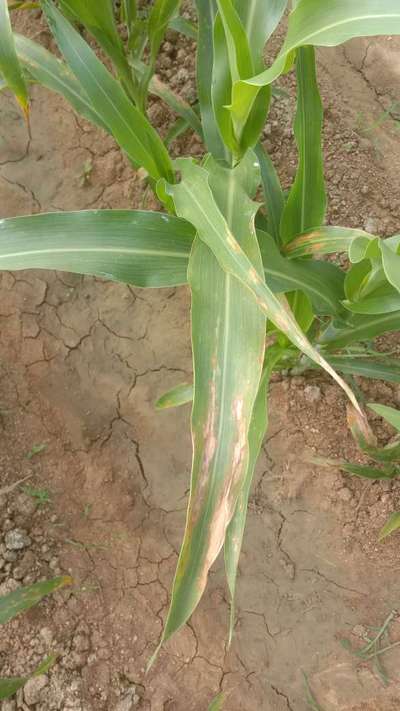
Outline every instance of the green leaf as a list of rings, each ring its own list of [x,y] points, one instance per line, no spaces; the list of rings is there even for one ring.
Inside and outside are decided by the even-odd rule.
[[[119,35],[115,21],[114,9],[112,0],[60,0],[60,6],[68,18],[71,17],[77,22],[83,24],[90,33],[96,39],[100,46],[112,60],[119,73],[120,77],[126,81],[128,85],[132,82],[130,68],[124,52],[123,44]]]
[[[189,280],[192,292],[192,335],[194,366],[194,399],[192,417],[192,428],[194,448],[190,498],[185,535],[174,582],[171,605],[165,627],[162,641],[166,640],[185,623],[199,602],[207,582],[208,571],[222,548],[227,528],[234,514],[239,494],[246,478],[249,458],[249,427],[261,376],[264,353],[266,320],[248,290],[221,267],[210,248],[197,236],[190,257]],[[234,235],[258,275],[262,273],[262,263],[254,228],[255,203],[251,199],[257,187],[258,174],[253,155],[231,170],[219,166],[210,157],[203,172],[207,175],[213,202]]]
[[[275,30],[281,19],[288,3],[288,0],[256,0],[234,0],[236,9],[244,27],[247,36],[255,70],[257,71],[263,69],[263,52],[266,42]]]
[[[387,537],[400,528],[400,512],[393,512],[390,517],[381,530],[379,534],[378,540],[381,541]]]
[[[163,143],[148,121],[133,105],[119,84],[96,56],[89,46],[49,0],[42,0],[42,6],[53,34],[66,61],[87,95],[95,112],[99,114],[102,121],[106,124],[116,140],[135,166],[140,165],[144,167],[152,178],[156,180],[163,177],[173,181],[173,173],[170,159]]]
[[[45,596],[73,583],[71,576],[63,576],[46,581],[42,581],[27,587],[20,587],[15,591],[4,596],[0,597],[0,624],[4,624],[14,618],[19,614],[28,610],[40,602]]]
[[[375,467],[350,463],[341,460],[329,459],[317,457],[313,457],[310,461],[316,465],[337,467],[346,472],[358,477],[376,480],[391,479],[398,473],[389,464],[386,471],[385,468],[379,469]],[[388,469],[390,467],[390,473]]]
[[[393,250],[389,245],[391,240],[380,240],[380,246],[382,257],[383,269],[388,280],[397,291],[400,292],[400,256],[397,250]]]
[[[223,707],[226,697],[225,693],[221,692],[221,693],[217,695],[211,703],[208,708],[208,711],[221,711]]]
[[[392,312],[400,311],[400,293],[393,287],[386,283],[380,286],[365,297],[362,293],[359,300],[355,301],[344,300],[343,304],[348,311],[359,314],[386,314]]]
[[[379,404],[369,403],[368,407],[388,422],[400,433],[400,411],[388,406],[383,405]]]
[[[214,116],[211,93],[214,58],[213,31],[215,17],[216,13],[214,0],[196,0],[196,5],[199,24],[199,30],[197,52],[197,85],[205,142],[206,147],[216,159],[224,160],[228,158],[228,153],[221,138]]]
[[[209,183],[207,171],[194,163],[189,159],[179,159],[175,162],[182,175],[181,184],[169,186],[168,192],[173,198],[177,214],[191,222],[196,229],[199,236],[213,252],[222,268],[228,273],[232,275],[251,292],[259,307],[288,338],[296,346],[329,373],[343,389],[354,406],[359,410],[359,406],[350,388],[311,344],[300,329],[284,299],[274,295],[254,268],[235,238],[223,215],[216,204]]]
[[[153,63],[156,61],[157,55],[166,31],[171,20],[177,13],[182,0],[155,0],[150,12],[148,26],[148,31],[150,47],[150,55]]]
[[[14,93],[26,117],[28,116],[29,110],[29,100],[27,87],[17,55],[15,47],[13,34],[8,9],[8,5],[7,0],[0,0],[0,70],[8,86]]]
[[[340,269],[332,264],[320,261],[312,261],[290,260],[282,256],[275,242],[270,235],[258,230],[259,239],[264,265],[266,284],[275,293],[282,293],[292,292],[300,288],[311,300],[317,314],[329,314],[339,316],[343,311],[341,304],[344,293],[343,289],[344,275]]]
[[[298,236],[289,243],[284,246],[284,251],[287,256],[291,258],[297,258],[310,255],[319,255],[330,254],[338,252],[348,252],[354,240],[361,236],[374,238],[361,230],[342,227],[332,227],[328,226],[315,229]]]
[[[324,177],[322,147],[322,136],[323,110],[316,76],[315,51],[313,47],[303,47],[297,53],[296,65],[297,75],[297,111],[295,123],[295,135],[298,148],[299,158],[298,170],[283,211],[281,226],[281,236],[283,243],[288,243],[297,235],[323,224],[325,218],[326,202],[326,195]]]
[[[224,143],[237,156],[243,155],[248,148],[252,148],[257,142],[267,114],[270,98],[270,88],[266,87],[254,103],[247,125],[244,127],[234,122],[228,108],[231,95],[233,82],[239,78],[251,75],[254,70],[248,35],[234,6],[232,0],[217,0],[219,14],[216,18],[214,26],[214,60],[212,93],[214,112]]]
[[[58,655],[52,654],[47,657],[34,671],[31,675],[24,677],[0,678],[0,701],[11,697],[21,688],[26,684],[29,679],[45,673],[54,665],[58,658]]]
[[[375,316],[355,315],[348,319],[347,325],[341,327],[332,325],[323,333],[320,339],[320,343],[330,348],[342,348],[350,344],[371,340],[384,333],[388,333],[399,329],[400,319],[400,311],[387,314],[382,314]]]
[[[382,380],[391,382],[400,383],[400,364],[398,360],[387,360],[380,361],[369,358],[362,359],[355,354],[348,356],[336,356],[326,353],[325,357],[336,370],[347,375],[357,375],[368,378]]]
[[[53,213],[7,219],[0,222],[0,270],[17,270],[30,268],[53,269],[95,275],[140,286],[164,287],[186,283],[188,260],[194,235],[194,231],[189,224],[175,217],[158,212],[120,210]]]
[[[262,184],[268,216],[267,229],[277,243],[280,241],[280,225],[285,202],[284,196],[280,181],[272,161],[260,143],[255,147],[255,152],[260,165]]]
[[[288,59],[297,48],[305,45],[322,46],[336,46],[355,37],[382,35],[400,35],[400,11],[398,0],[364,0],[361,7],[359,0],[300,0],[289,17],[288,30],[284,44],[275,61],[270,68],[249,79],[236,82],[233,90],[232,111],[237,120],[245,122],[260,89],[272,82],[285,71]]]
[[[178,407],[187,404],[193,400],[193,384],[182,383],[167,392],[157,400],[155,406],[157,410],[161,410],[165,409]]]
[[[200,119],[191,106],[178,95],[173,92],[167,85],[160,81],[157,76],[153,76],[150,82],[149,89],[150,93],[160,98],[179,116],[185,120],[190,127],[202,140],[204,139],[202,125]]]
[[[234,515],[227,529],[224,549],[226,574],[231,600],[231,606],[229,644],[232,638],[235,619],[235,597],[236,583],[240,553],[244,534],[250,490],[255,468],[265,434],[268,427],[268,412],[267,408],[269,383],[274,367],[281,357],[281,351],[279,347],[273,347],[267,350],[265,363],[251,419],[249,434],[249,457],[246,475],[239,495]]]
[[[189,39],[197,41],[198,37],[198,29],[195,24],[189,21],[180,15],[173,17],[169,24],[169,28],[183,35]]]
[[[15,45],[19,60],[32,79],[48,89],[62,95],[72,106],[78,112],[91,122],[108,131],[108,127],[94,109],[90,101],[73,74],[69,70],[63,61],[58,59],[41,45],[21,35],[15,34]]]

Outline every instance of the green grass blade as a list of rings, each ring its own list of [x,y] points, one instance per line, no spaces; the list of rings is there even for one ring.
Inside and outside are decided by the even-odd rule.
[[[247,473],[249,453],[248,435],[255,400],[260,382],[264,352],[266,320],[248,290],[222,268],[213,253],[203,241],[196,237],[191,256],[189,270],[189,281],[192,292],[192,334],[194,365],[194,399],[192,417],[192,428],[194,448],[190,499],[185,534],[174,582],[171,605],[164,631],[163,642],[187,621],[200,600],[206,585],[208,572],[223,546],[226,530],[233,516],[240,491]],[[253,157],[231,170],[220,167],[210,158],[207,167],[213,199],[257,273],[262,273],[262,263],[254,228],[255,203],[249,198],[255,194],[258,176]]]
[[[252,293],[259,307],[288,338],[296,346],[331,375],[342,388],[358,411],[360,409],[355,397],[350,388],[311,344],[300,329],[284,299],[278,297],[269,289],[264,280],[256,271],[235,239],[224,217],[216,204],[210,188],[207,171],[187,159],[179,159],[175,162],[182,175],[182,181],[177,185],[169,186],[168,191],[174,201],[177,214],[191,222],[196,229],[199,236],[214,253],[220,265],[226,272],[231,274]]]
[[[278,244],[280,240],[280,225],[285,202],[284,195],[278,175],[271,159],[260,143],[255,147],[255,152],[260,165],[262,183],[265,200],[268,216],[268,231]]]
[[[26,611],[36,605],[46,596],[68,585],[73,583],[71,576],[63,576],[46,581],[39,582],[27,587],[20,587],[15,591],[0,598],[0,624],[4,624],[14,618],[21,613]]]
[[[274,368],[281,356],[281,350],[277,348],[267,349],[265,364],[252,415],[249,432],[249,458],[246,475],[237,502],[234,515],[227,530],[224,548],[226,575],[230,594],[231,606],[229,644],[232,638],[235,620],[235,597],[236,583],[240,553],[244,534],[250,490],[256,464],[261,448],[262,442],[268,427],[268,392],[270,378]]]
[[[363,0],[361,6],[359,0],[299,0],[289,18],[288,31],[283,47],[272,66],[252,78],[236,82],[233,89],[232,111],[237,121],[245,122],[260,89],[274,81],[278,76],[284,72],[289,58],[297,48],[305,45],[322,46],[336,46],[355,37],[383,35],[400,35],[400,9],[398,0]]]
[[[178,407],[187,404],[193,400],[193,384],[182,383],[173,388],[160,397],[155,404],[156,410],[161,410]]]
[[[379,404],[369,403],[368,407],[388,422],[400,433],[400,411],[388,406],[383,405]]]
[[[197,61],[196,69],[198,94],[201,113],[205,144],[207,148],[215,158],[223,160],[228,157],[228,153],[221,138],[214,116],[211,92],[214,57],[213,30],[216,11],[213,0],[196,0],[199,27],[198,34]]]
[[[8,86],[15,95],[26,117],[28,116],[29,110],[29,101],[27,85],[18,58],[15,47],[13,34],[9,14],[7,0],[0,0],[0,71],[4,78]]]
[[[164,287],[186,283],[188,262],[194,235],[194,231],[188,223],[175,217],[158,212],[121,210],[104,210],[45,214],[7,219],[0,222],[0,270],[15,270],[33,268],[50,269],[95,275],[140,286]]]
[[[80,35],[49,0],[43,0],[42,5],[51,30],[68,65],[87,95],[95,111],[99,115],[123,150],[127,153],[133,164],[143,166],[155,181],[161,177],[173,179],[172,165],[169,156],[161,139],[145,117],[135,108],[121,87]]]
[[[310,255],[317,256],[339,252],[348,252],[354,240],[360,237],[367,237],[374,238],[361,230],[335,226],[336,227],[327,226],[315,229],[300,235],[284,246],[284,253],[291,258],[297,258]]]
[[[323,110],[316,75],[315,52],[314,47],[305,47],[298,50],[296,59],[297,81],[297,112],[295,122],[295,134],[299,157],[298,170],[283,211],[281,226],[281,238],[284,243],[288,243],[297,235],[323,224],[325,218],[326,204],[326,196],[323,165],[322,138]]]
[[[381,541],[396,531],[400,528],[400,512],[395,512],[391,514],[388,520],[382,528],[379,534],[378,540]]]
[[[108,127],[94,110],[90,101],[73,74],[68,69],[65,63],[58,59],[41,45],[21,35],[15,34],[15,44],[18,57],[22,65],[32,79],[48,89],[62,95],[71,105],[75,110],[91,122],[108,131]]]

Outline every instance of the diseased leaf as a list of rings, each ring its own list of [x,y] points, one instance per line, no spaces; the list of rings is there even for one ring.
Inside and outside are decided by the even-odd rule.
[[[68,65],[88,97],[94,110],[108,127],[116,140],[135,166],[143,166],[154,180],[163,177],[173,181],[172,165],[164,145],[156,132],[141,112],[136,109],[121,87],[80,35],[49,0],[42,0],[42,5],[51,30]]]
[[[94,109],[90,101],[73,74],[68,69],[65,63],[58,59],[41,45],[19,34],[14,35],[16,49],[19,60],[32,79],[48,89],[60,94],[70,103],[75,110],[87,119],[105,130],[109,131],[108,127]]]
[[[378,540],[381,541],[396,531],[400,528],[400,512],[393,512],[390,517],[381,530],[379,534]]]
[[[323,224],[325,218],[326,202],[326,196],[323,166],[322,139],[323,110],[317,82],[315,60],[315,51],[313,47],[304,47],[298,50],[296,59],[297,81],[297,110],[295,124],[295,134],[299,158],[298,167],[295,179],[283,211],[280,231],[282,242],[287,243],[293,240],[295,236]]]
[[[63,576],[46,581],[42,581],[27,587],[20,587],[15,591],[4,596],[0,597],[0,624],[4,624],[23,612],[31,608],[41,601],[43,597],[73,583],[71,576]]]
[[[155,407],[159,410],[178,407],[187,404],[193,400],[193,384],[182,383],[167,392],[157,400]]]
[[[298,236],[293,240],[284,246],[284,251],[287,256],[291,258],[297,258],[310,255],[319,255],[330,254],[338,252],[348,252],[354,240],[361,236],[373,238],[373,236],[366,233],[361,230],[339,227],[326,226],[315,229]]]
[[[188,223],[175,217],[158,212],[120,210],[97,210],[67,213],[52,213],[6,219],[0,222],[0,270],[18,270],[32,268],[49,269],[94,275],[139,286],[164,287],[186,283],[188,262],[195,231]]]
[[[226,572],[231,601],[230,629],[229,638],[229,644],[233,635],[235,616],[235,598],[236,582],[239,560],[246,522],[248,502],[254,471],[264,437],[268,427],[268,411],[267,407],[269,383],[274,367],[281,357],[281,351],[279,347],[273,347],[267,350],[264,367],[251,419],[249,434],[249,457],[246,475],[238,499],[234,515],[227,529],[224,551]]]
[[[283,298],[276,297],[265,283],[264,279],[256,271],[238,243],[217,206],[211,191],[206,170],[196,165],[188,159],[179,159],[175,162],[182,175],[182,180],[180,184],[168,187],[168,192],[173,198],[177,214],[191,222],[196,229],[199,236],[213,251],[220,265],[226,272],[231,274],[252,293],[259,307],[288,338],[291,342],[329,373],[340,385],[356,408],[360,408],[349,386],[344,382],[311,344],[300,329]]]
[[[162,640],[166,640],[186,622],[199,602],[206,585],[208,572],[224,544],[226,530],[235,512],[236,504],[246,476],[249,457],[249,429],[263,364],[266,321],[248,290],[221,267],[210,248],[196,236],[190,260],[189,281],[192,292],[192,335],[194,366],[194,399],[192,417],[192,428],[194,447],[191,488],[186,529],[173,587],[172,600]],[[262,263],[254,227],[255,204],[251,199],[258,184],[258,172],[252,154],[232,170],[220,167],[209,157],[204,171],[208,177],[212,199],[258,275],[262,273]]]
[[[18,58],[15,47],[13,34],[9,14],[7,0],[0,0],[0,71],[4,78],[8,86],[15,95],[25,115],[28,116],[29,106],[29,102],[27,86]]]

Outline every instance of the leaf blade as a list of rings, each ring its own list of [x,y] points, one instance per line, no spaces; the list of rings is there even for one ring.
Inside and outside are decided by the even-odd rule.
[[[17,270],[30,268],[53,269],[90,274],[139,286],[163,287],[186,283],[188,261],[194,235],[193,229],[184,221],[169,215],[148,211],[108,210],[54,213],[7,219],[0,222],[0,269]]]
[[[25,115],[28,116],[29,105],[28,90],[18,58],[15,47],[14,39],[9,15],[7,0],[0,0],[0,70],[9,87],[15,95]]]
[[[0,624],[4,624],[14,618],[21,613],[26,611],[36,605],[46,596],[66,586],[71,585],[73,581],[70,576],[61,576],[54,579],[33,584],[33,585],[19,588],[15,591],[4,596],[0,597]]]

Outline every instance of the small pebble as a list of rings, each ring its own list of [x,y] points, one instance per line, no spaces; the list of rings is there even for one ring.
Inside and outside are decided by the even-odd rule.
[[[312,403],[318,402],[321,398],[321,389],[317,386],[313,385],[309,385],[305,387],[304,392],[305,399]]]
[[[11,530],[6,533],[5,538],[5,544],[7,549],[11,551],[17,551],[27,547],[31,545],[31,540],[26,531],[23,529],[16,528]]]

